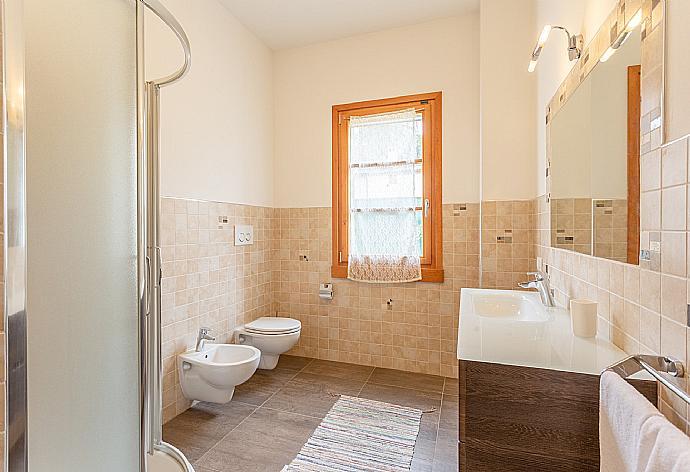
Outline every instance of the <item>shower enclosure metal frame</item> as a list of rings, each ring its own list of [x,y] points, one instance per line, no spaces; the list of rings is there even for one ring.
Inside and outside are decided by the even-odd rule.
[[[26,254],[25,115],[23,0],[3,0],[0,5],[2,9],[2,56],[3,108],[3,150],[4,154],[3,177],[4,206],[3,211],[4,232],[3,245],[4,313],[6,365],[5,400],[4,471],[23,472],[28,471],[27,425],[27,353],[26,292]]]
[[[161,291],[161,266],[159,224],[160,218],[160,165],[159,154],[160,132],[160,89],[181,79],[189,70],[191,62],[191,52],[189,40],[181,25],[167,9],[157,0],[138,0],[137,5],[137,105],[138,242],[139,305],[140,317],[141,430],[142,440],[141,471],[147,471],[147,457],[159,450],[173,457],[189,472],[195,471],[188,460],[178,449],[162,441]],[[181,44],[184,55],[184,62],[180,68],[168,76],[146,82],[144,74],[144,6],[150,10],[173,31]]]

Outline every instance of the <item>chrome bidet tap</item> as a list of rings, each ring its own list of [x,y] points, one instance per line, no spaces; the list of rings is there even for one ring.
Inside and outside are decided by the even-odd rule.
[[[198,335],[195,350],[198,352],[202,351],[204,347],[206,341],[215,341],[215,337],[209,335],[211,329],[206,327],[200,327]]]

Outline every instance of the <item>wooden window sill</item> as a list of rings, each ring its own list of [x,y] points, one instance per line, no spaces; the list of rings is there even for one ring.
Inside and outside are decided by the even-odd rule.
[[[435,268],[428,268],[422,267],[422,278],[421,282],[436,283],[444,283],[444,270]],[[335,265],[331,267],[331,274],[333,278],[340,278],[347,279],[347,265]]]

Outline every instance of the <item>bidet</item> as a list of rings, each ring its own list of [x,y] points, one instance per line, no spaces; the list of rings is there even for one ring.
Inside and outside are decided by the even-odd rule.
[[[217,403],[226,403],[231,400],[236,386],[248,380],[255,372],[260,362],[261,352],[253,346],[230,344],[212,344],[199,351],[192,350],[178,356],[178,371],[181,387],[184,395],[187,399]]]

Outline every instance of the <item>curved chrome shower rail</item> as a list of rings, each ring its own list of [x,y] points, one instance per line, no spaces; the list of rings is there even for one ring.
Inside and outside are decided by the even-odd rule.
[[[185,32],[180,24],[172,14],[157,0],[141,0],[141,2],[169,27],[173,31],[180,41],[184,54],[184,62],[180,69],[168,76],[159,79],[148,81],[160,87],[172,84],[186,75],[190,68],[191,64],[191,49],[189,40]]]
[[[138,0],[137,5],[137,116],[138,136],[137,148],[138,160],[138,242],[139,292],[141,369],[140,374],[141,390],[141,471],[148,471],[148,458],[157,451],[163,452],[179,463],[186,472],[194,472],[192,465],[178,449],[162,440],[162,387],[161,332],[161,293],[160,289],[161,275],[159,220],[160,211],[159,120],[160,105],[159,100],[160,88],[174,83],[186,75],[191,65],[191,52],[189,40],[181,25],[167,9],[157,0]],[[148,8],[173,31],[180,41],[184,54],[184,62],[180,69],[167,77],[146,81],[144,74],[144,7]]]
[[[195,472],[195,470],[189,461],[179,449],[174,446],[169,444],[165,442],[161,442],[161,443],[155,446],[156,450],[164,453],[174,458],[180,465],[184,467],[186,472]]]

